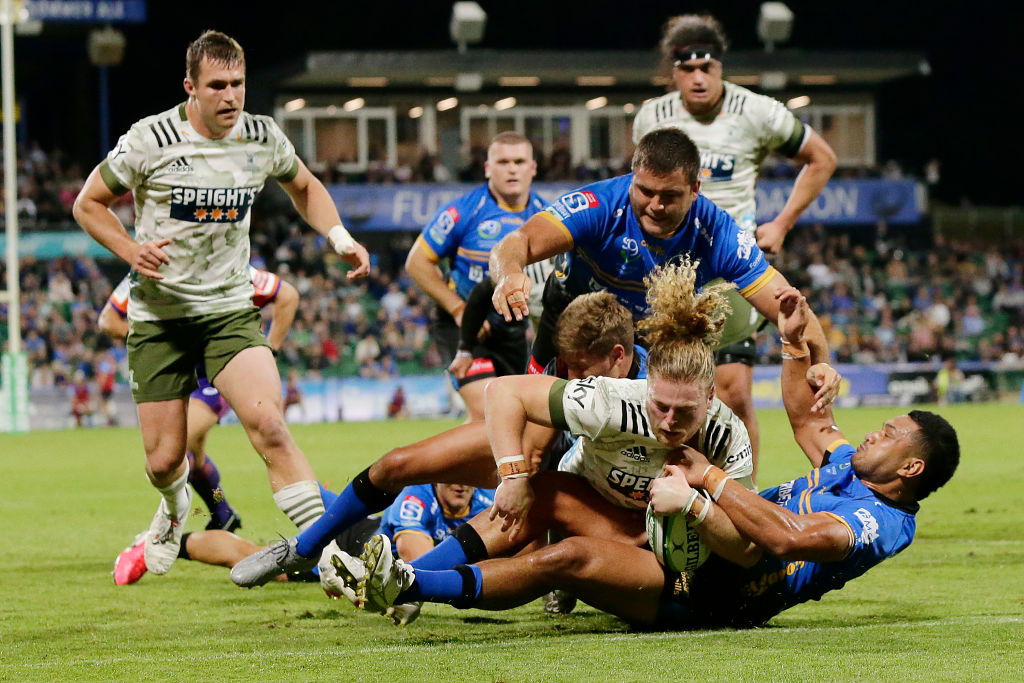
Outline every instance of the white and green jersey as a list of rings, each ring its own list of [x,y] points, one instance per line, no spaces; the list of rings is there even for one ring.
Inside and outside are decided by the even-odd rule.
[[[810,134],[810,128],[806,126],[778,101],[726,81],[720,107],[705,116],[695,117],[686,110],[679,92],[675,91],[649,101],[641,107],[634,121],[633,134],[634,144],[652,130],[675,127],[682,130],[694,141],[701,154],[701,193],[730,214],[740,227],[749,231],[756,230],[755,197],[755,183],[760,165],[769,152],[776,151],[788,157],[796,156]]]
[[[252,306],[253,288],[248,268],[250,207],[269,176],[287,183],[296,176],[299,162],[293,146],[272,118],[242,113],[234,128],[223,139],[211,140],[200,135],[188,121],[184,104],[134,124],[100,165],[101,176],[109,188],[118,195],[133,190],[136,210],[135,238],[139,243],[164,238],[172,240],[163,249],[171,261],[160,269],[163,280],[150,279],[133,272],[128,314],[130,320],[158,320],[234,311]]]
[[[660,475],[671,448],[656,439],[647,410],[647,380],[616,379],[604,377],[589,377],[573,381],[557,380],[550,391],[549,406],[554,426],[580,437],[563,457],[558,469],[582,476],[609,501],[621,507],[643,509],[647,506],[651,483]],[[723,403],[715,397],[699,433],[688,443],[732,477],[752,489],[753,455],[748,433],[741,420]]]

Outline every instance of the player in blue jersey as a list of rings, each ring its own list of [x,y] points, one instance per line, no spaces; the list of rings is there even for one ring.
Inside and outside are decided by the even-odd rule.
[[[458,331],[471,290],[488,277],[488,259],[492,248],[508,233],[518,228],[545,206],[543,200],[529,189],[537,167],[528,138],[513,132],[504,132],[495,137],[489,147],[485,170],[488,182],[443,207],[421,233],[407,257],[406,269],[417,284],[437,305],[433,337],[445,362],[450,363],[455,385],[467,406],[469,421],[481,421],[484,379],[521,370],[521,348],[525,346],[525,319],[502,325],[500,317],[490,321],[490,337],[457,355]],[[438,266],[446,260],[450,274],[446,278]]]
[[[494,488],[499,481],[485,423],[475,422],[462,425],[413,444],[393,449],[357,476],[328,508],[324,517],[305,532],[248,558],[233,569],[231,579],[243,588],[262,585],[278,574],[304,570],[314,565],[335,536],[367,515],[386,508],[404,486],[432,482],[461,483],[486,488]],[[633,318],[614,298],[604,292],[577,298],[564,312],[559,321],[560,365],[566,379],[578,379],[594,375],[635,378],[646,376],[645,351],[634,346]],[[557,442],[555,430],[530,424],[522,440],[533,466],[541,467],[547,451],[568,446]],[[325,587],[337,576],[328,560],[319,564]],[[556,463],[561,453],[547,457]]]
[[[651,506],[656,514],[685,513],[704,541],[716,553],[691,576],[665,570],[650,550],[601,538],[570,538],[535,552],[445,572],[399,569],[391,580],[406,588],[397,593],[397,601],[416,600],[447,602],[463,608],[505,609],[528,602],[555,588],[571,590],[585,602],[637,624],[680,629],[723,626],[742,627],[762,624],[789,606],[819,598],[907,547],[913,539],[918,502],[949,481],[959,461],[959,446],[954,428],[940,416],[920,410],[888,420],[854,449],[833,422],[831,411],[812,412],[821,367],[810,365],[810,353],[803,334],[811,314],[800,292],[788,287],[778,293],[786,349],[783,364],[783,394],[795,437],[814,467],[810,474],[757,494],[730,478],[691,448],[680,449],[680,465],[670,465],[651,488]],[[727,550],[732,562],[722,559]]]
[[[788,284],[784,276],[769,265],[753,236],[740,230],[731,217],[699,193],[700,153],[689,137],[679,129],[659,129],[645,135],[637,146],[632,163],[632,173],[584,187],[559,199],[503,240],[491,251],[491,275],[497,284],[492,303],[507,320],[523,318],[529,314],[528,297],[532,285],[522,269],[528,264],[567,251],[565,269],[549,277],[544,296],[545,303],[530,362],[530,371],[538,371],[552,358],[551,330],[559,312],[553,302],[565,302],[583,293],[602,289],[612,292],[639,320],[647,311],[644,278],[656,267],[689,255],[698,264],[696,284],[699,288],[718,277],[735,284],[743,296],[769,320],[777,319],[778,305],[773,293]],[[807,336],[816,362],[828,361],[827,345],[817,320],[813,317]],[[834,397],[824,387],[818,399],[826,403]]]

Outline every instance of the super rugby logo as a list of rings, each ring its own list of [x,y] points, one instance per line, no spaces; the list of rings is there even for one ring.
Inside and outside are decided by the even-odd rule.
[[[422,518],[426,507],[423,501],[414,495],[407,495],[400,505],[399,515],[401,519],[406,522],[419,522]]]
[[[700,163],[701,167],[700,176],[702,181],[707,182],[714,182],[731,180],[736,164],[736,157],[732,154],[725,154],[706,152],[701,154],[701,158]]]
[[[453,206],[447,209],[439,215],[430,228],[430,236],[437,242],[443,242],[457,222],[459,218],[459,211]]]
[[[624,237],[622,240],[622,245],[620,249],[620,255],[625,263],[628,263],[638,258],[639,258],[639,245],[636,239],[628,237]]]
[[[171,194],[170,218],[177,220],[196,223],[221,223],[238,222],[244,220],[252,203],[260,188],[256,187],[228,188],[208,188],[174,187]]]
[[[479,224],[477,231],[479,236],[484,239],[493,239],[500,235],[502,228],[500,223],[495,220],[488,220]]]
[[[560,199],[561,203],[570,214],[573,214],[581,211],[599,206],[599,200],[593,192],[587,190],[569,193]]]
[[[607,481],[610,487],[624,496],[631,499],[639,501],[644,501],[648,500],[649,492],[653,477],[639,476],[625,472],[616,468],[612,468],[607,477]]]

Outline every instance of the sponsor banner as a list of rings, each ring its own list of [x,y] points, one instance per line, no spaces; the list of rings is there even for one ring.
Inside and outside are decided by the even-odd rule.
[[[63,256],[73,256],[84,255],[96,258],[111,258],[113,254],[81,230],[73,231],[37,232],[20,232],[18,238],[18,248],[20,256],[32,256],[38,259],[54,259]],[[7,243],[7,235],[4,231],[0,236],[0,251],[6,253]]]
[[[31,19],[46,22],[144,23],[147,15],[147,0],[25,0],[24,5]]]
[[[475,188],[476,184],[409,184],[405,185],[334,185],[328,188],[347,226],[352,230],[386,231],[391,230],[422,230],[442,206]],[[821,222],[835,224],[857,224],[874,223],[882,218],[893,224],[918,222],[924,209],[917,183],[912,180],[862,180],[832,180],[801,217],[800,222]],[[773,219],[782,209],[792,188],[792,181],[766,180],[757,184],[757,222],[764,222]],[[584,192],[576,192],[577,186],[558,183],[533,183],[533,189],[549,204],[566,193],[572,193],[555,210],[563,216],[595,204],[597,199]]]

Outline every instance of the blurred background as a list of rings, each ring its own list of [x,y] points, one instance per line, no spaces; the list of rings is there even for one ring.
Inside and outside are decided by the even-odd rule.
[[[375,254],[369,281],[349,287],[338,259],[325,255],[323,240],[299,220],[281,191],[269,185],[252,211],[252,264],[275,272],[298,288],[303,302],[279,359],[283,375],[302,399],[289,409],[289,419],[309,421],[384,418],[400,387],[407,415],[437,415],[459,410],[444,381],[442,361],[426,329],[433,307],[401,267],[415,238],[439,206],[482,181],[486,146],[495,133],[515,129],[532,140],[539,166],[536,189],[548,200],[573,187],[628,172],[633,116],[642,103],[672,87],[656,48],[665,19],[684,12],[711,11],[723,23],[732,44],[724,60],[726,79],[778,99],[823,136],[837,153],[839,167],[825,191],[805,213],[774,264],[809,295],[847,380],[842,401],[855,404],[1018,398],[1024,373],[1024,217],[1018,192],[1022,146],[1013,121],[1021,65],[1014,14],[1006,3],[943,4],[787,2],[793,21],[770,37],[758,31],[759,2],[735,2],[719,8],[680,2],[480,3],[486,19],[452,26],[452,3],[303,3],[266,10],[237,3],[56,0],[24,3],[14,37],[21,331],[27,356],[28,418],[33,428],[70,426],[76,372],[95,398],[96,409],[86,424],[135,423],[125,379],[124,349],[97,330],[97,314],[127,267],[95,244],[74,224],[69,210],[85,176],[134,121],[183,102],[184,50],[204,29],[219,29],[240,40],[248,56],[247,111],[275,116],[307,164],[328,186],[349,229]],[[759,223],[779,212],[798,169],[781,157],[764,163],[758,186]],[[778,405],[778,346],[771,334],[762,334],[754,392],[759,405]],[[109,414],[99,410],[100,382],[112,371],[117,379]],[[135,221],[130,196],[116,208],[126,226]],[[6,303],[0,335],[8,338]]]

